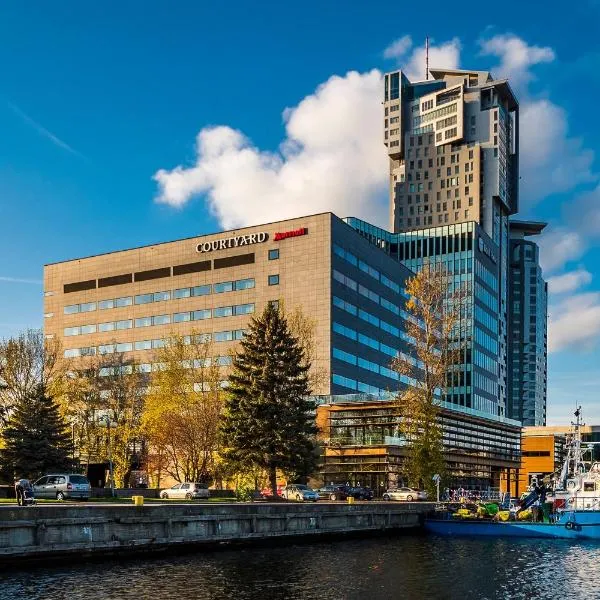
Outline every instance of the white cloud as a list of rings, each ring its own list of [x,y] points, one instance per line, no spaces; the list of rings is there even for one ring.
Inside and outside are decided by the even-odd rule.
[[[600,335],[600,292],[591,292],[573,295],[554,305],[550,309],[548,328],[548,352],[556,352],[570,348],[585,349],[590,349],[594,347]]]
[[[425,80],[426,54],[425,45],[413,47],[411,37],[406,35],[391,43],[384,51],[384,58],[395,58],[398,65],[411,82]],[[430,39],[429,54],[429,63],[430,69],[435,68],[457,69],[459,65],[461,46],[459,38],[455,38],[437,45]]]
[[[584,268],[578,268],[577,270],[554,276],[548,279],[548,288],[550,293],[555,294],[561,294],[575,291],[581,287],[589,284],[592,280],[592,274]]]
[[[26,284],[41,285],[43,282],[40,280],[23,278],[6,276],[0,276],[0,283],[9,283]]]
[[[543,234],[538,243],[540,250],[540,263],[545,275],[558,270],[570,261],[575,260],[581,257],[585,250],[585,244],[581,235],[575,231],[567,230],[563,228],[560,228],[551,230],[547,233]]]
[[[284,111],[286,136],[277,153],[257,149],[243,133],[226,126],[204,128],[197,134],[196,163],[190,167],[180,165],[171,170],[161,169],[153,176],[159,186],[157,201],[177,207],[183,206],[194,196],[205,194],[211,211],[226,229],[330,210],[341,216],[354,215],[385,226],[387,222],[387,158],[382,140],[381,90],[383,78],[378,70],[367,73],[350,72],[343,77],[333,76],[295,107]]]
[[[481,42],[482,54],[496,56],[502,58],[499,66],[495,68],[495,76],[510,79],[510,84],[514,89],[519,90],[533,78],[533,74],[529,70],[532,65],[551,62],[555,59],[555,52],[549,47],[531,46],[517,36],[509,34],[501,34]]]
[[[400,58],[404,56],[412,46],[412,39],[410,35],[404,35],[404,36],[396,40],[389,45],[384,51],[383,55],[385,59]]]
[[[499,57],[500,63],[492,68],[495,77],[500,78],[508,77],[519,98],[520,104],[520,197],[522,208],[530,208],[547,196],[571,190],[580,184],[592,181],[596,178],[592,170],[594,152],[585,148],[581,139],[570,137],[567,113],[548,99],[533,98],[528,86],[534,78],[531,68],[538,64],[552,62],[555,58],[555,52],[549,47],[531,46],[517,36],[505,34],[496,36],[480,42],[483,55]]]

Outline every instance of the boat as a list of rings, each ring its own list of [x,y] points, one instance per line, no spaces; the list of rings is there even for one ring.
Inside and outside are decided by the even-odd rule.
[[[585,461],[584,456],[592,448],[583,448],[581,440],[581,406],[575,412],[574,431],[568,440],[566,457],[561,470],[548,480],[534,482],[526,496],[515,506],[508,497],[498,503],[463,504],[458,506],[440,504],[424,521],[425,530],[431,533],[447,536],[471,536],[582,539],[600,540],[600,462]]]

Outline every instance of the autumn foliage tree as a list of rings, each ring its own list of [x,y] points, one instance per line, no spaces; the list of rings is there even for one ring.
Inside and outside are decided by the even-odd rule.
[[[180,336],[173,335],[165,347],[157,352],[155,359],[159,366],[151,375],[141,423],[141,429],[149,445],[149,459],[158,487],[163,473],[179,481],[208,482],[214,477],[218,450],[218,431],[223,405],[223,390],[221,386],[221,374],[218,359],[214,357],[212,343],[203,340],[203,335],[191,334],[190,339],[193,343]]]
[[[406,288],[409,298],[405,305],[410,318],[406,321],[406,332],[412,341],[404,352],[394,359],[392,365],[404,381],[409,382],[397,397],[397,405],[400,417],[400,430],[407,442],[406,470],[410,485],[425,486],[431,493],[435,488],[431,478],[435,474],[443,474],[445,470],[442,431],[439,417],[441,400],[444,396],[448,375],[460,361],[460,351],[462,346],[461,319],[465,306],[464,289],[450,289],[447,275],[442,268],[428,266],[407,281]]]

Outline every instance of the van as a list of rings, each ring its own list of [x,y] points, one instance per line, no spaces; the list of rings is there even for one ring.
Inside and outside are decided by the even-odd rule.
[[[39,499],[54,499],[59,500],[74,499],[89,500],[91,489],[90,481],[85,476],[78,474],[51,474],[40,478],[33,485],[35,497]]]

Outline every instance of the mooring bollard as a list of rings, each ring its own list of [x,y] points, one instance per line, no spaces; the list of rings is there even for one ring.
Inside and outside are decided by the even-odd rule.
[[[135,506],[143,506],[144,502],[144,497],[140,495],[131,496]]]
[[[350,504],[354,504],[355,502],[355,498],[352,496],[348,496],[347,499],[347,503]]]

